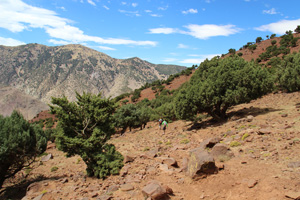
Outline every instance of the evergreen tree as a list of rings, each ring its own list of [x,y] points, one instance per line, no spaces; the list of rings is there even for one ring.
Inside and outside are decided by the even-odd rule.
[[[288,55],[282,60],[280,64],[276,66],[277,70],[277,76],[280,89],[282,89],[288,92],[292,92],[299,91],[300,89],[300,64],[299,66],[300,60],[300,53],[296,53],[298,54],[292,54]]]
[[[67,156],[80,155],[87,166],[87,174],[90,176],[94,176],[100,178],[104,178],[111,174],[118,174],[123,165],[123,157],[119,152],[115,150],[115,146],[107,143],[113,133],[115,132],[112,113],[115,111],[114,103],[109,99],[102,98],[101,95],[93,95],[89,93],[83,93],[83,95],[76,93],[77,102],[69,102],[66,97],[60,98],[52,98],[52,103],[55,106],[50,106],[51,112],[56,115],[59,120],[56,139],[59,149],[67,153]]]
[[[42,153],[46,150],[47,140],[44,132],[40,126],[31,124],[27,121],[24,118],[21,114],[14,110],[10,117],[4,117],[0,115],[0,166],[0,188],[1,188],[5,179],[12,177],[18,172],[35,161],[36,156]]]
[[[189,85],[178,94],[175,98],[175,111],[178,118],[187,119],[191,118],[200,112],[206,112],[217,120],[226,119],[226,112],[229,107],[242,103],[248,102],[261,96],[272,90],[273,86],[273,80],[271,79],[267,70],[255,65],[254,62],[248,62],[238,56],[234,56],[223,59],[215,58],[211,60],[206,60],[202,62],[198,69],[191,78]]]

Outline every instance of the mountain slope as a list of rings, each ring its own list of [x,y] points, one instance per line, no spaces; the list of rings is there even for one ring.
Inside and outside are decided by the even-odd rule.
[[[39,113],[44,110],[48,110],[49,108],[47,104],[43,103],[40,101],[31,97],[31,96],[27,95],[19,90],[12,87],[10,87],[0,86],[0,114],[4,116],[9,116],[13,112],[11,111],[16,110],[22,113],[24,117],[28,120],[33,118],[34,117]]]
[[[0,84],[12,86],[21,90],[30,95],[43,101],[49,103],[52,96],[58,97],[63,95],[67,96],[70,100],[75,100],[75,91],[80,92],[102,93],[106,97],[111,96],[113,97],[123,93],[132,91],[146,83],[159,79],[166,79],[171,73],[178,72],[186,68],[179,66],[165,66],[163,71],[161,66],[152,64],[148,62],[135,57],[126,60],[112,58],[105,54],[80,45],[71,45],[52,47],[36,44],[29,44],[16,47],[10,47],[0,46]],[[164,70],[169,67],[171,70]]]

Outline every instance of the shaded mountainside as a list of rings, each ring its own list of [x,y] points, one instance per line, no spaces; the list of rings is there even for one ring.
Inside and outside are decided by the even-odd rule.
[[[186,68],[180,66],[156,65],[140,59],[136,57],[128,59],[114,59],[105,54],[80,45],[71,45],[52,47],[36,44],[29,44],[16,47],[10,47],[0,46],[0,84],[11,86],[17,88],[34,97],[48,104],[52,96],[58,97],[63,95],[67,96],[69,100],[75,100],[75,91],[80,92],[102,93],[106,97],[111,96],[113,97],[123,93],[128,92],[140,87],[145,83],[160,79],[166,79],[170,74],[179,72]]]
[[[28,120],[33,118],[34,117],[39,113],[44,110],[48,110],[49,109],[48,105],[36,99],[35,99],[29,95],[27,95],[19,90],[12,87],[7,86],[7,87],[3,86],[1,87],[0,85],[0,114],[4,116],[9,116],[13,112],[11,111],[16,110],[22,113],[24,117]]]

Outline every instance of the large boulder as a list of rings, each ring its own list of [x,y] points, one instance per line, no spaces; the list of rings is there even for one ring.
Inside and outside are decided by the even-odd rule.
[[[187,169],[187,175],[191,177],[192,178],[200,178],[207,175],[208,174],[212,174],[217,172],[217,167],[216,167],[214,158],[207,152],[200,149],[202,148],[198,148],[196,149],[195,149],[190,152],[190,156]]]

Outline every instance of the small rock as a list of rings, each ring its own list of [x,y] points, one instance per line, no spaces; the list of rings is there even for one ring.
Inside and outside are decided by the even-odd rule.
[[[155,181],[152,181],[146,185],[142,190],[143,195],[147,198],[148,197],[149,197],[153,200],[158,200],[166,197],[167,196],[167,192],[165,188],[160,185],[159,182]]]
[[[246,120],[248,121],[246,122],[252,122],[254,118],[252,115],[248,115],[250,116],[247,116]]]
[[[121,185],[120,188],[121,191],[127,191],[134,190],[134,187],[130,184],[123,184],[125,185]]]
[[[133,162],[134,161],[134,157],[126,155],[125,155],[123,163],[124,161],[124,163]]]
[[[43,162],[44,162],[48,161],[53,158],[53,155],[52,154],[48,154],[48,155],[42,157],[41,160]]]
[[[258,182],[257,180],[249,180],[247,184],[249,188],[253,188]]]
[[[296,192],[290,191],[286,193],[285,196],[292,199],[299,200],[300,198],[300,192]]]
[[[292,168],[299,168],[300,166],[300,161],[296,162],[290,162],[287,167]]]

